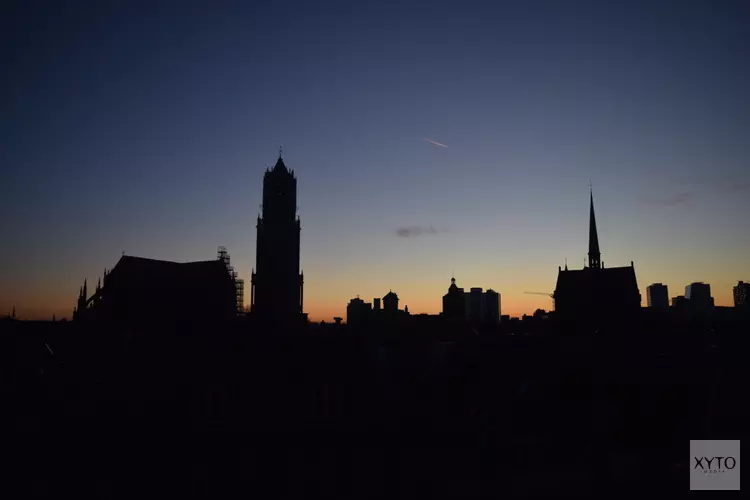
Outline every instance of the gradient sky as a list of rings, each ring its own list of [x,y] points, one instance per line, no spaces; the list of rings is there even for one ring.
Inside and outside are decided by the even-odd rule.
[[[691,281],[710,282],[717,305],[732,305],[731,287],[750,276],[750,4],[745,1],[627,1],[406,2],[350,0],[338,2],[184,1],[70,2],[3,2],[0,30],[3,66],[0,165],[0,314],[14,306],[22,318],[69,317],[84,277],[91,284],[123,254],[179,261],[215,259],[217,245],[226,246],[239,273],[247,282],[255,260],[255,231],[264,169],[275,162],[279,143],[298,178],[306,310],[316,321],[344,314],[347,301],[358,294],[367,300],[393,289],[412,312],[436,313],[454,272],[459,286],[493,288],[501,292],[503,313],[518,315],[549,307],[550,299],[523,291],[552,292],[560,264],[580,269],[587,251],[589,179],[593,184],[602,257],[606,267],[634,264],[642,296],[652,282],[664,282],[674,297]],[[398,229],[434,227],[403,237]]]

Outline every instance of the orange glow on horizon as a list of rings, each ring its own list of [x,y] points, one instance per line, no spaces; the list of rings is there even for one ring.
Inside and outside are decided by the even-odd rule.
[[[14,305],[18,319],[35,320],[52,320],[53,313],[58,321],[66,317],[70,321],[75,303],[75,292],[73,299],[66,293],[63,300],[52,294],[46,294],[39,296],[32,294],[20,296],[14,301],[7,295],[0,298],[0,318],[10,313]],[[333,290],[323,299],[323,294],[311,295],[304,308],[311,322],[333,322],[333,317],[342,317],[346,322],[346,309],[348,302],[357,294],[352,294],[348,297],[339,289]],[[504,294],[501,289],[501,314],[519,318],[525,314],[532,315],[536,309],[551,310],[552,302],[549,298],[538,295],[525,295],[522,290],[509,290]],[[439,314],[442,309],[442,296],[446,290],[442,283],[438,288],[416,294],[413,288],[400,293],[396,287],[392,290],[400,295],[399,308],[409,307],[410,314]],[[722,283],[722,287],[711,287],[716,306],[723,307],[733,307],[732,286],[736,285],[736,281],[732,284]],[[684,290],[670,286],[669,298],[682,294]],[[642,300],[642,307],[646,306],[646,285],[640,285]],[[372,303],[373,298],[361,293],[360,297],[366,302]],[[56,304],[52,306],[36,306],[47,302]],[[415,296],[423,298],[414,300]]]

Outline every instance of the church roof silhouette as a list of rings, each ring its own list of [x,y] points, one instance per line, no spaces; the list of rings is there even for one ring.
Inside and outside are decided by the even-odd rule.
[[[579,270],[569,270],[566,263],[565,269],[560,269],[554,294],[555,308],[558,314],[579,316],[580,317],[615,311],[631,311],[640,307],[640,296],[633,264],[623,267],[605,268],[601,260],[592,193],[590,199],[589,242],[589,266]]]

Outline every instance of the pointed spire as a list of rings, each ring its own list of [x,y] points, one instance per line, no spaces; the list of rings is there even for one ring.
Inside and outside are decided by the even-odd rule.
[[[101,279],[100,277],[97,284],[96,290],[97,294],[101,289]]]
[[[83,288],[83,298],[86,299],[88,294],[87,293],[87,280],[85,277]]]
[[[565,271],[568,271],[567,258],[565,258]]]
[[[15,305],[13,305],[12,311],[11,318],[15,319],[16,317],[16,312]]]
[[[593,269],[600,269],[600,254],[597,229],[596,224],[593,200],[593,193],[590,185],[590,216],[589,239],[589,250],[588,254],[589,260],[589,267]]]
[[[282,159],[282,151],[283,153],[282,145],[280,145],[279,148],[279,154],[278,158],[281,159]]]
[[[279,156],[275,165],[272,171],[273,172],[288,172],[288,170],[285,164],[284,163],[281,153],[281,149],[280,147]]]

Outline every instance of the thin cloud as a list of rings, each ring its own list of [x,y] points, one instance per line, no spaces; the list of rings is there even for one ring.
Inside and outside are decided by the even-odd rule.
[[[424,140],[437,146],[444,148],[448,148],[448,145],[432,140],[428,138],[424,138]]]
[[[701,190],[708,188],[712,191],[728,194],[743,194],[750,190],[750,179],[738,177],[728,177],[716,178],[715,176],[710,178],[677,178],[673,179],[673,184],[678,184],[690,187],[692,191]]]
[[[741,193],[750,190],[750,181],[740,181],[738,182],[731,182],[723,183],[720,188],[722,191],[732,193]]]
[[[688,206],[692,206],[694,201],[699,197],[696,192],[682,192],[671,196],[665,197],[643,197],[642,201],[650,205],[668,207]]]
[[[400,227],[396,229],[397,236],[405,238],[421,236],[422,235],[437,234],[439,231],[435,229],[432,225],[428,226],[414,226]]]

